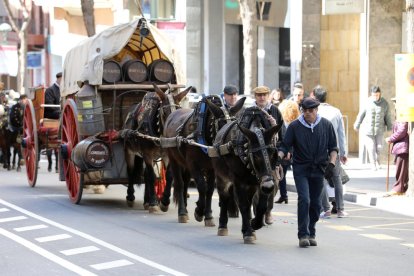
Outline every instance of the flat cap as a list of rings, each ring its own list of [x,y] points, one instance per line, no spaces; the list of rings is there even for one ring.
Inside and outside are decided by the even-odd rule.
[[[266,86],[259,86],[255,88],[254,87],[253,92],[255,94],[263,94],[270,93],[270,88]]]
[[[306,97],[302,102],[301,107],[305,109],[309,109],[318,107],[320,104],[321,103],[317,100],[311,97]]]
[[[228,95],[231,95],[238,94],[238,90],[235,86],[231,85],[228,85],[224,87],[223,92]]]
[[[56,75],[56,78],[61,78],[62,76],[62,72],[58,72]]]

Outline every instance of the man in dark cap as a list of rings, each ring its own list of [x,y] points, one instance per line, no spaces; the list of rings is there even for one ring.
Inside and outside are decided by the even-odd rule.
[[[303,100],[301,107],[302,113],[297,120],[291,122],[287,129],[281,146],[278,153],[282,160],[293,147],[293,160],[292,165],[294,178],[298,196],[298,235],[300,247],[317,246],[315,225],[319,218],[321,207],[321,203],[320,199],[324,186],[323,178],[329,179],[333,176],[333,172],[338,152],[337,142],[334,129],[330,121],[318,115],[318,107],[320,103],[315,99],[308,97]]]
[[[45,94],[45,104],[58,105],[60,104],[60,86],[62,75],[61,71],[60,72],[56,74],[56,82],[51,86],[46,89]],[[44,110],[44,118],[55,119],[59,119],[60,115],[60,108],[56,107],[45,107]]]
[[[238,97],[238,90],[235,86],[231,85],[226,85],[223,90],[223,94],[225,105],[226,108],[228,109],[234,106],[237,101]]]

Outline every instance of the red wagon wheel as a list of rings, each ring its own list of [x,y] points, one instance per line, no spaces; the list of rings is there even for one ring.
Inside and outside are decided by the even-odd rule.
[[[25,161],[26,171],[28,182],[31,187],[35,187],[36,181],[37,180],[38,166],[39,148],[37,132],[37,127],[35,113],[32,101],[28,99],[28,103],[25,105],[23,123],[23,139],[22,144],[24,155]]]
[[[83,178],[78,169],[75,165],[71,159],[71,153],[74,148],[79,142],[79,138],[77,114],[77,109],[76,104],[73,99],[68,99],[63,109],[62,115],[62,119],[61,146],[61,151],[63,162],[63,168],[67,187],[69,194],[70,199],[73,203],[78,204],[81,200],[83,188]]]

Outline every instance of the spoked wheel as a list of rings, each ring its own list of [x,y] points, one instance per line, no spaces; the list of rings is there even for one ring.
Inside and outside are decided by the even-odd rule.
[[[62,119],[61,148],[61,153],[63,161],[63,167],[65,178],[66,183],[69,194],[70,199],[73,203],[78,204],[81,200],[83,188],[83,178],[80,173],[78,169],[75,165],[71,159],[71,153],[74,148],[79,142],[79,135],[78,131],[77,110],[76,104],[73,99],[68,99],[63,109],[62,115]]]
[[[23,138],[22,145],[24,154],[26,170],[27,177],[29,186],[34,187],[36,183],[38,170],[38,162],[39,148],[37,132],[37,127],[34,108],[31,100],[25,105],[23,121]]]

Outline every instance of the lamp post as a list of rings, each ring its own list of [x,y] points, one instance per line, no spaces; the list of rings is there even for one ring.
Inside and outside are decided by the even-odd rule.
[[[11,28],[10,24],[6,23],[2,23],[1,25],[0,23],[0,32],[2,33],[3,39],[2,44],[7,44],[8,42],[8,34],[11,30],[12,32],[12,26]]]

